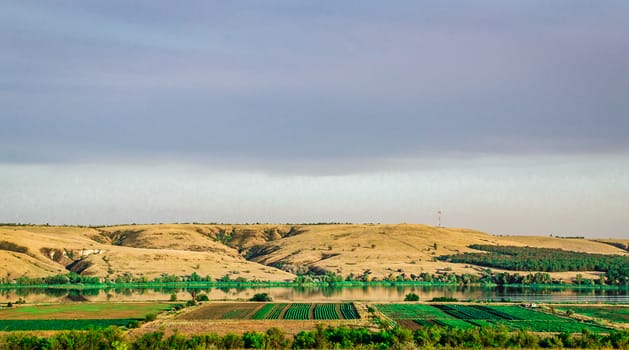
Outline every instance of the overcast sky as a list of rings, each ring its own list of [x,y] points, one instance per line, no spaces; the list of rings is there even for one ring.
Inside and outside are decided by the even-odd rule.
[[[499,234],[551,234],[629,237],[629,3],[625,1],[185,1],[0,1],[0,221],[66,224],[199,221],[212,222],[412,222],[436,224],[436,210],[444,210],[444,225],[475,228]]]

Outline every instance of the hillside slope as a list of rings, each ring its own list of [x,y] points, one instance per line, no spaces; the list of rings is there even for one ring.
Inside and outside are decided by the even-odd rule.
[[[124,275],[155,277],[163,274],[188,275],[195,271],[198,275],[219,278],[227,274],[232,278],[243,277],[249,279],[280,281],[293,279],[295,275],[273,268],[248,261],[238,253],[237,249],[227,246],[200,231],[202,227],[191,225],[130,225],[114,227],[92,228],[33,226],[0,226],[0,242],[8,242],[6,249],[0,249],[0,261],[4,263],[0,267],[0,277],[12,279],[25,275],[32,277],[38,277],[67,272],[71,270],[82,274],[113,278]]]
[[[113,278],[126,274],[151,278],[164,274],[188,275],[194,272],[202,276],[209,275],[216,279],[226,275],[251,279],[280,281],[295,279],[295,274],[311,271],[321,273],[328,271],[345,276],[352,275],[382,278],[405,274],[435,273],[441,271],[452,271],[458,273],[480,273],[481,267],[436,261],[437,256],[470,251],[469,244],[507,245],[555,248],[584,252],[628,255],[627,251],[606,243],[583,239],[569,239],[535,236],[495,236],[469,229],[442,228],[412,224],[387,225],[248,225],[173,224],[129,225],[106,227],[0,226],[0,277],[12,279],[22,276],[38,277],[73,271],[82,274]],[[563,279],[571,274],[561,273]]]
[[[506,245],[557,248],[582,252],[609,254],[627,254],[622,250],[606,244],[583,239],[568,239],[534,236],[494,236],[478,231],[466,229],[440,228],[423,225],[399,224],[401,225],[317,225],[300,227],[304,233],[273,242],[266,243],[261,250],[266,253],[252,259],[261,263],[280,267],[293,272],[302,272],[306,269],[318,271],[329,271],[346,276],[350,274],[357,276],[368,274],[374,277],[396,276],[401,273],[411,274],[419,274],[423,272],[453,271],[457,273],[470,273],[477,274],[482,268],[475,266],[435,261],[434,257],[473,250],[467,247],[471,244]],[[564,273],[562,277],[568,276]]]

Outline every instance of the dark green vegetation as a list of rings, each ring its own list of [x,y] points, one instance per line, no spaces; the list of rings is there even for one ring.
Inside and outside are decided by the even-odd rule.
[[[281,312],[287,304],[265,304],[262,308],[257,311],[251,318],[255,320],[272,319],[278,319]]]
[[[283,311],[288,305],[289,304],[269,304],[265,305],[254,317],[254,319],[279,319]],[[263,311],[269,307],[270,305],[270,307],[267,312]]]
[[[250,300],[250,301],[263,302],[268,302],[272,301],[272,298],[267,294],[269,293],[256,293]]]
[[[617,306],[571,306],[564,308],[559,308],[558,311],[563,312],[570,313],[574,313],[582,315],[596,319],[601,319],[616,323],[629,323],[629,307]]]
[[[510,332],[504,327],[482,327],[463,329],[440,327],[433,326],[419,329],[414,332],[403,328],[383,329],[376,332],[364,328],[326,327],[319,325],[315,330],[299,332],[291,342],[283,330],[276,328],[269,329],[265,332],[247,332],[241,335],[230,333],[222,336],[212,333],[200,335],[185,336],[176,332],[167,337],[161,332],[148,333],[133,339],[127,338],[119,328],[114,327],[90,330],[83,332],[76,331],[62,332],[48,338],[22,333],[9,334],[0,339],[0,349],[14,350],[25,349],[104,349],[133,349],[137,350],[152,349],[233,349],[238,348],[273,349],[352,348],[378,349],[422,347],[431,348],[564,348],[610,348],[625,349],[629,348],[629,332],[613,332],[607,335],[598,334],[585,331],[581,334],[573,335],[564,332],[550,336],[529,333],[525,331]]]
[[[65,319],[92,318],[96,314],[101,318],[114,318],[117,316],[123,315],[135,318],[142,317],[148,313],[155,313],[171,309],[176,305],[169,303],[155,303],[146,302],[142,303],[72,303],[41,305],[28,305],[0,310],[0,319],[50,319],[48,318]]]
[[[14,307],[0,310],[0,331],[37,330],[83,330],[91,328],[102,328],[110,326],[133,326],[144,320],[149,321],[155,317],[156,313],[173,309],[176,305],[161,303],[75,303],[71,304],[62,304]]]
[[[435,297],[430,300],[433,302],[457,302],[458,300],[458,299],[451,297],[447,297],[443,296],[445,297]]]
[[[352,303],[295,303],[291,304],[285,303],[267,303],[263,304],[255,303],[211,303],[206,305],[202,305],[182,315],[178,316],[178,319],[194,321],[209,320],[306,320],[328,320],[351,319],[358,319],[359,315]]]
[[[405,320],[412,320],[419,326],[429,326],[433,325],[464,329],[481,326],[502,327],[511,330],[524,330],[538,332],[558,332],[579,333],[585,330],[593,333],[609,332],[611,329],[592,323],[582,323],[573,319],[556,316],[540,311],[536,311],[518,306],[496,306],[451,304],[433,305],[401,304],[381,304],[376,307],[390,318],[396,321]],[[411,324],[404,322],[409,327]]]
[[[141,321],[143,318],[129,318],[125,319],[47,319],[25,320],[0,320],[0,331],[32,331],[55,330],[85,330],[95,328],[104,328],[110,326],[127,326],[131,325],[133,321]]]
[[[606,273],[603,279],[596,281],[601,284],[622,285],[629,285],[629,256],[595,254],[566,251],[560,249],[483,245],[470,245],[470,247],[487,253],[462,253],[438,257],[440,260],[457,263],[463,263],[519,271],[542,271],[549,272],[572,271],[598,271]],[[521,280],[516,279],[508,283],[516,283],[527,284],[523,275]],[[595,282],[581,279],[580,283],[587,284]]]
[[[298,303],[296,304],[291,304],[285,312],[283,319],[288,320],[306,320],[310,319],[310,314],[311,304]]]
[[[340,305],[341,314],[342,314],[344,319],[359,319],[360,317],[357,312],[356,309],[353,304],[349,303],[345,303]]]
[[[415,293],[409,293],[405,295],[404,301],[408,301],[412,302],[415,301],[419,301],[420,297]]]
[[[326,320],[355,319],[359,318],[357,311],[352,303],[317,303],[313,304],[309,303],[295,303],[291,304],[281,303],[268,303],[259,307],[255,304],[223,303],[218,304],[208,305],[203,311],[203,315],[195,315],[194,311],[187,315],[185,319],[239,319],[268,320]]]
[[[319,320],[331,320],[340,319],[337,309],[335,304],[315,304],[314,306],[313,313],[314,319]]]

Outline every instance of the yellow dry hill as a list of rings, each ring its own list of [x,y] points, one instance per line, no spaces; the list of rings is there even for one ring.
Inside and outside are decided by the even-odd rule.
[[[0,277],[12,279],[22,276],[38,277],[71,271],[83,274],[114,278],[121,275],[145,276],[150,279],[165,273],[184,276],[193,273],[219,278],[225,275],[235,278],[281,281],[294,279],[297,273],[312,271],[330,271],[344,276],[368,274],[378,278],[426,272],[451,271],[457,273],[479,273],[481,267],[436,261],[437,256],[473,250],[467,247],[471,244],[506,245],[557,248],[581,252],[628,255],[627,251],[610,243],[624,240],[597,241],[586,239],[573,239],[533,236],[496,236],[469,229],[442,228],[413,224],[387,225],[351,224],[341,225],[244,225],[178,224],[156,224],[100,227],[10,226],[0,226]],[[570,274],[557,274],[567,278]]]
[[[248,261],[235,249],[225,245],[210,235],[210,230],[203,231],[203,227],[192,225],[130,225],[126,226],[92,228],[32,226],[0,226],[0,245],[7,249],[0,249],[0,276],[12,279],[23,275],[38,277],[61,273],[66,273],[70,270],[83,274],[114,278],[122,275],[145,276],[152,279],[163,274],[188,275],[194,272],[201,276],[209,275],[216,279],[228,274],[232,278],[243,277],[249,279],[280,281],[293,279],[295,275],[270,267]]]
[[[398,225],[323,225],[303,226],[305,233],[286,238],[276,242],[270,242],[266,244],[268,253],[252,259],[265,264],[282,265],[289,270],[293,267],[297,273],[305,266],[324,271],[329,271],[346,276],[351,273],[357,276],[369,271],[371,276],[380,278],[394,276],[401,273],[414,274],[425,272],[451,271],[458,274],[465,273],[478,274],[483,268],[476,266],[435,261],[435,257],[462,252],[475,251],[467,247],[472,244],[524,246],[562,249],[580,252],[627,255],[626,251],[607,244],[585,239],[570,239],[535,236],[495,236],[469,229],[443,228],[413,224],[400,224]],[[577,273],[556,273],[559,277],[566,278]]]

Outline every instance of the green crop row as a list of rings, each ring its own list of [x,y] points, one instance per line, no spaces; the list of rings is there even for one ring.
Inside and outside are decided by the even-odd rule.
[[[496,316],[500,319],[509,320],[519,320],[519,319],[514,313],[510,313],[499,310],[491,307],[485,306],[476,306],[474,307],[478,309]]]
[[[504,326],[513,330],[521,329],[538,332],[580,332],[584,329],[588,329],[593,332],[609,332],[608,328],[589,323],[581,323],[575,320],[556,316],[516,306],[489,306],[453,304],[443,305],[391,304],[377,305],[379,310],[389,317],[395,320],[413,319],[418,324],[423,326],[436,325],[457,328],[468,328],[474,326]]]
[[[331,303],[311,304],[307,303],[283,304],[267,303],[250,317],[255,320],[270,319],[303,320],[308,320],[312,319],[319,320],[333,320],[340,319],[342,314],[344,319],[359,319],[358,314],[352,303],[347,303],[341,304]],[[341,312],[339,315],[339,308]]]
[[[584,315],[589,317],[603,319],[607,320],[611,322],[624,323],[629,323],[629,307],[625,306],[584,306],[574,307],[570,307],[565,309],[561,309],[561,311],[566,312],[568,309],[578,314]]]
[[[574,320],[560,321],[521,320],[519,321],[506,321],[498,323],[505,326],[510,329],[521,329],[536,332],[558,332],[581,333],[584,328],[596,333],[611,331],[607,328],[592,324],[578,322]]]
[[[110,326],[127,326],[132,322],[138,319],[80,319],[60,320],[56,319],[52,320],[48,320],[0,320],[0,331],[28,331],[51,330],[84,330],[94,328],[104,328]]]
[[[554,315],[548,314],[543,312],[530,309],[518,306],[509,305],[511,306],[498,305],[494,306],[484,306],[487,308],[495,311],[504,313],[509,315],[517,320],[546,320],[551,321],[564,320]]]
[[[267,319],[267,315],[275,308],[276,308],[277,304],[273,304],[269,303],[270,304],[266,304],[255,313],[252,317],[252,319],[256,320],[260,320]]]
[[[310,312],[311,304],[296,303],[298,304],[292,304],[286,311],[283,319],[290,320],[306,320],[310,319]]]
[[[458,319],[441,319],[439,320],[434,320],[435,324],[441,326],[453,328],[459,328],[464,329],[474,327],[474,325],[464,320]]]
[[[454,304],[442,305],[437,305],[438,308],[456,318],[461,319],[469,320],[470,319],[479,319],[486,320],[503,319],[503,318],[493,313],[488,312],[485,310],[474,306],[460,305]]]
[[[381,304],[376,306],[379,310],[389,317],[395,319],[408,319],[412,320],[417,319],[452,319],[454,318],[435,307],[430,305],[420,304]]]
[[[268,319],[279,319],[283,310],[285,309],[288,304],[274,304],[274,306],[272,310],[270,311],[266,317]]]
[[[340,309],[342,314],[345,319],[359,319],[359,316],[353,304],[351,303],[340,304]]]
[[[328,320],[341,319],[336,309],[336,304],[315,304],[313,311],[313,315],[315,320]]]

